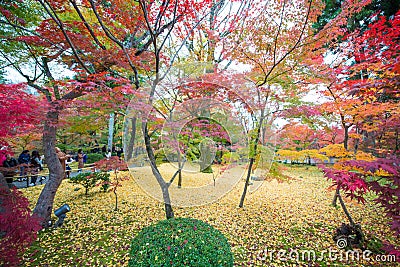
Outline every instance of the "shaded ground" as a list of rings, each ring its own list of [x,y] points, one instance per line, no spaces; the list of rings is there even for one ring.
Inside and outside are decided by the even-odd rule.
[[[343,212],[330,206],[334,192],[328,189],[330,184],[314,166],[307,170],[303,167],[286,169],[286,174],[296,178],[288,182],[279,183],[275,180],[263,183],[259,189],[248,195],[244,209],[237,208],[244,183],[242,178],[235,188],[217,202],[198,207],[174,208],[175,216],[196,218],[209,223],[221,231],[228,239],[232,247],[236,266],[395,266],[395,263],[362,262],[357,259],[347,263],[337,255],[335,260],[321,252],[338,249],[332,239],[333,230],[346,220]],[[77,186],[64,180],[56,196],[55,209],[66,202],[72,207],[62,228],[46,230],[40,234],[37,242],[25,255],[24,266],[128,266],[130,240],[140,229],[165,218],[163,204],[150,197],[132,180],[122,182],[124,187],[118,188],[119,204],[119,212],[114,212],[114,195],[110,192],[101,194],[98,189],[93,189],[89,196],[85,196],[83,189],[76,191]],[[361,223],[365,232],[390,241],[399,243],[391,234],[386,219],[375,206],[369,204],[363,206],[347,201],[349,210],[356,221]],[[300,252],[306,250],[313,250],[316,254],[316,260],[283,261],[277,257],[277,251],[281,250],[289,252],[296,249]],[[35,203],[42,186],[22,189],[25,195]],[[136,179],[155,179],[146,171],[134,173]]]

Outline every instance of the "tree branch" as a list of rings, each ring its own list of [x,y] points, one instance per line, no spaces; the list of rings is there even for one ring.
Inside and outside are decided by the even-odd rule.
[[[55,11],[52,7],[47,1],[48,0],[38,0],[40,4],[41,4],[48,14],[57,25],[58,25],[71,49],[72,50],[75,57],[80,64],[81,66],[87,73],[91,74],[91,71],[86,67],[81,58],[78,54],[77,50],[74,45],[72,41],[69,37],[66,31],[62,22],[57,15]],[[51,10],[47,7],[47,5],[49,6]]]

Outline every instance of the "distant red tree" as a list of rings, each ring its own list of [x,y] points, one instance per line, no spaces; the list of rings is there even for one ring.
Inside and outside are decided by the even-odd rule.
[[[121,170],[127,170],[128,168],[126,164],[122,159],[117,156],[113,156],[108,159],[107,158],[99,161],[94,164],[96,168],[106,172],[109,171],[113,171],[115,176],[114,181],[110,182],[108,182],[115,196],[115,209],[117,212],[118,208],[118,200],[117,189],[122,186],[121,181],[124,180],[128,180],[130,176],[126,176],[124,177],[118,176],[118,171]]]

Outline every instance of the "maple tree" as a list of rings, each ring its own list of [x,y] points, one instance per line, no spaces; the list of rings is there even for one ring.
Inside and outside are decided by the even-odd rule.
[[[50,214],[54,196],[63,176],[61,167],[54,151],[56,136],[60,115],[64,109],[70,105],[95,104],[99,102],[90,101],[82,102],[77,99],[83,96],[89,98],[93,95],[101,96],[104,104],[109,104],[109,99],[116,100],[114,92],[120,95],[133,94],[132,88],[139,88],[139,71],[144,75],[156,76],[149,94],[150,106],[154,95],[155,87],[161,78],[160,73],[161,64],[166,62],[161,53],[166,41],[170,37],[174,24],[181,20],[186,16],[191,16],[203,6],[208,4],[207,0],[200,3],[195,1],[154,3],[145,1],[133,2],[128,6],[118,1],[108,3],[97,3],[93,1],[84,1],[80,3],[73,1],[61,3],[54,1],[38,1],[34,4],[38,11],[45,14],[46,19],[37,21],[35,31],[31,30],[23,19],[19,17],[22,4],[4,8],[2,14],[6,18],[3,23],[9,26],[14,34],[10,40],[15,43],[20,43],[22,47],[28,48],[28,56],[39,71],[32,76],[25,74],[18,62],[12,63],[11,57],[3,54],[14,68],[27,80],[27,84],[42,93],[46,98],[49,104],[44,127],[43,141],[46,160],[49,168],[50,178],[40,196],[34,212],[46,221]],[[51,61],[60,61],[77,73],[73,79],[61,80],[54,76],[50,65]],[[123,106],[124,102],[118,104]]]
[[[325,111],[337,114],[344,133],[344,139],[341,153],[330,151],[348,159],[334,165],[334,169],[322,168],[327,178],[333,180],[336,190],[334,201],[339,198],[344,211],[349,219],[351,225],[356,226],[341,199],[340,190],[344,191],[347,195],[363,202],[366,192],[372,190],[377,196],[374,200],[382,205],[392,220],[392,229],[396,231],[396,227],[398,220],[397,211],[390,208],[397,204],[396,197],[392,199],[397,193],[397,172],[393,165],[393,161],[381,159],[376,159],[366,152],[370,152],[377,156],[387,156],[398,153],[398,137],[396,133],[398,129],[398,64],[397,60],[398,54],[398,28],[399,13],[394,14],[389,20],[379,9],[376,13],[364,17],[360,27],[348,27],[342,18],[354,16],[366,8],[372,1],[366,1],[354,7],[349,5],[350,1],[342,3],[343,10],[324,27],[331,30],[332,25],[338,24],[342,26],[341,31],[336,32],[338,38],[335,43],[331,36],[329,49],[336,54],[336,58],[328,68],[326,94],[330,96],[333,101],[321,105]],[[393,192],[388,192],[385,183],[382,184],[382,180],[391,180]],[[394,247],[386,248],[391,253],[398,253]],[[331,150],[328,147],[321,150],[327,153]],[[353,151],[350,152],[350,139]],[[383,195],[388,197],[383,201]]]
[[[254,111],[252,117],[254,131],[251,135],[250,148],[249,160],[250,160],[245,184],[241,200],[238,206],[243,207],[251,172],[255,159],[257,148],[263,135],[262,130],[267,128],[274,121],[276,112],[283,108],[284,98],[288,101],[296,99],[302,88],[295,83],[301,79],[301,74],[299,62],[306,59],[307,45],[312,43],[312,31],[311,26],[320,10],[320,3],[311,1],[297,2],[283,1],[266,4],[261,1],[254,3],[253,7],[255,11],[242,20],[240,25],[227,37],[231,40],[226,53],[238,62],[251,66],[251,72],[248,76],[253,88],[247,92]]]
[[[346,196],[356,199],[359,202],[365,203],[366,199],[366,193],[370,191],[374,192],[376,196],[374,200],[384,211],[391,220],[391,228],[395,233],[396,236],[400,236],[399,211],[399,201],[398,196],[400,188],[399,169],[397,164],[398,160],[396,157],[391,159],[379,159],[372,161],[354,160],[343,162],[339,165],[344,169],[338,170],[327,168],[322,168],[327,178],[333,180],[334,185],[341,190],[345,192]],[[345,207],[340,195],[337,193],[338,197],[351,225],[355,227],[355,222]],[[385,250],[390,254],[399,255],[400,253],[398,249],[392,245],[386,244]]]
[[[36,239],[37,231],[41,228],[37,217],[31,214],[29,207],[29,201],[15,188],[10,189],[2,173],[3,169],[1,165],[0,176],[0,245],[0,262],[12,266],[16,266],[20,263],[22,255],[29,245]],[[1,146],[7,146],[7,152],[12,154],[11,147],[16,144],[12,143],[19,136],[28,135],[30,131],[40,130],[40,122],[42,118],[42,108],[43,102],[38,98],[30,96],[24,91],[17,90],[20,85],[10,85],[0,84],[0,142]]]
[[[33,131],[36,129],[40,130],[40,122],[42,118],[42,113],[44,104],[40,98],[32,97],[23,90],[27,87],[16,84],[8,85],[4,84],[0,84],[0,142],[6,144],[8,139],[13,137],[13,136],[26,134]]]
[[[282,148],[294,148],[300,150],[306,149],[311,147],[316,141],[317,137],[317,131],[303,124],[294,123],[292,124],[288,124],[283,126],[279,134],[279,143]]]
[[[255,3],[252,1],[240,1],[236,0],[230,1],[224,1],[212,0],[211,5],[205,6],[203,14],[201,11],[193,17],[189,17],[184,20],[182,24],[177,25],[177,31],[180,38],[185,39],[184,46],[189,54],[186,58],[179,59],[177,66],[185,65],[189,62],[194,62],[201,67],[203,72],[210,73],[218,73],[227,70],[232,63],[234,59],[226,54],[229,41],[229,35],[233,33],[237,22],[245,20],[253,8]],[[199,21],[200,15],[204,17]]]
[[[127,167],[126,163],[117,156],[112,156],[114,157],[107,158],[99,161],[95,163],[96,168],[100,169],[103,172],[113,171],[114,173],[113,181],[103,181],[102,185],[106,184],[111,187],[111,191],[112,190],[115,197],[115,209],[113,210],[117,211],[118,209],[118,194],[117,189],[122,186],[121,181],[128,180],[129,180],[129,176],[118,176],[118,171],[127,169]]]
[[[329,67],[323,71],[319,71],[319,79],[324,75],[328,85],[325,90],[325,94],[330,97],[332,101],[322,104],[321,108],[324,112],[337,114],[340,123],[344,131],[344,147],[349,150],[349,142],[352,138],[352,146],[355,152],[361,147],[371,152],[378,154],[387,152],[393,149],[387,147],[386,139],[394,139],[394,150],[398,147],[398,141],[396,137],[398,116],[396,107],[398,102],[396,92],[398,71],[396,71],[398,51],[398,45],[396,41],[398,22],[398,14],[393,14],[393,18],[389,20],[381,14],[388,12],[387,8],[385,12],[377,10],[372,15],[364,16],[362,26],[336,32],[339,37],[335,44],[331,46],[332,59]],[[343,16],[358,16],[362,10],[368,9],[371,1],[366,1],[355,7],[351,7],[347,3],[343,3],[344,9],[326,28],[332,33],[331,23],[342,23],[342,29],[346,29],[347,26],[343,20]],[[397,13],[392,9],[390,12]]]
[[[300,129],[303,128],[312,131],[313,140],[309,140],[311,148],[315,149],[319,149],[327,145],[341,143],[344,141],[344,132],[340,124],[335,123],[337,119],[335,112],[327,112],[323,103],[324,101],[328,101],[330,103],[328,99],[323,98],[323,96],[319,94],[320,90],[316,89],[315,91],[314,89],[307,94],[313,95],[315,102],[311,102],[302,100],[299,102],[294,104],[280,113],[279,116],[284,118],[289,123],[281,128],[284,130],[280,135],[282,139],[279,144],[285,146],[286,142],[292,143],[292,140],[285,138],[286,128],[290,129],[294,123],[293,127],[295,131],[297,125],[300,125]],[[328,109],[332,110],[330,105]],[[289,136],[292,135],[289,131]],[[319,80],[315,81],[319,83]]]

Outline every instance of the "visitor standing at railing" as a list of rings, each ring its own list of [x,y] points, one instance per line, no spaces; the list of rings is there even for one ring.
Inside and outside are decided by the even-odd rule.
[[[79,149],[78,152],[77,156],[78,166],[78,172],[81,172],[82,170],[83,167],[84,169],[84,152],[83,154],[82,149]]]
[[[70,157],[72,156],[66,154],[63,152],[62,152],[60,148],[56,147],[55,150],[58,158],[62,166],[62,168],[64,172],[64,178],[66,178],[66,160]]]
[[[36,183],[38,174],[42,169],[42,163],[40,159],[40,156],[38,151],[34,150],[31,154],[31,160],[30,164],[32,177],[31,175],[31,184],[30,182],[29,186],[34,186]]]
[[[25,150],[19,155],[18,159],[18,163],[22,166],[20,166],[20,177],[22,177],[26,176],[26,169],[30,163],[31,159],[30,155],[29,154],[29,150]],[[22,178],[18,179],[21,180],[21,179]]]
[[[3,167],[8,168],[10,169],[6,171],[4,171],[4,175],[8,184],[11,184],[13,181],[13,176],[15,176],[18,171],[16,170],[18,165],[18,163],[16,159],[12,157],[11,156],[10,154],[6,154],[6,158],[3,163]]]

